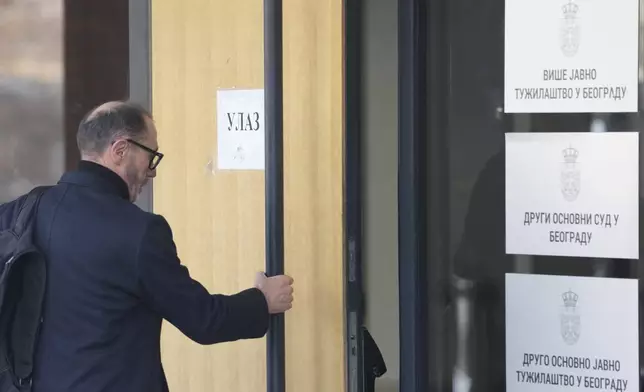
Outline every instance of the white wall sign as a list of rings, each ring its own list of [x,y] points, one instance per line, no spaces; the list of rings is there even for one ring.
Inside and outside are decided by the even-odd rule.
[[[505,113],[571,112],[636,112],[638,108],[638,72],[639,0],[614,0],[608,1],[586,0],[505,0]]]
[[[506,133],[505,191],[506,213],[506,253],[511,254],[639,259],[639,145],[637,132],[588,133]]]
[[[638,281],[634,279],[622,279],[558,276],[506,274],[506,392],[539,392],[569,390],[580,391],[639,391]]]
[[[217,133],[218,169],[223,170],[264,170],[265,162],[264,89],[245,90],[223,89],[217,91]]]

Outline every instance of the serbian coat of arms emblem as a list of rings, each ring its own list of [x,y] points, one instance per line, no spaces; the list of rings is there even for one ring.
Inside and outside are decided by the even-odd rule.
[[[581,332],[581,321],[577,306],[579,298],[577,294],[570,290],[562,294],[563,305],[562,312],[560,316],[561,335],[565,343],[572,345],[578,342]]]
[[[563,156],[564,160],[562,164],[561,175],[561,191],[565,200],[572,202],[577,198],[580,192],[581,182],[581,174],[578,159],[579,151],[571,147],[570,147],[563,150]]]
[[[562,8],[563,14],[560,33],[560,47],[564,55],[568,57],[575,56],[579,48],[580,44],[579,8],[579,7],[573,0],[569,0]]]

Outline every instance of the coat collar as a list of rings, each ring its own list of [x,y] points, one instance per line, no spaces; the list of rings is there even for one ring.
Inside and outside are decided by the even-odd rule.
[[[113,194],[127,200],[130,199],[128,186],[124,180],[117,174],[111,170],[99,164],[93,162],[82,160],[79,164],[77,170],[71,171],[64,174],[58,183],[65,183],[88,187],[107,193]]]

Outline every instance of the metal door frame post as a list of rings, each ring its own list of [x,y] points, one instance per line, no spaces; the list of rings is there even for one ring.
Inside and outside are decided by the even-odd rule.
[[[399,0],[399,22],[398,27],[399,39],[399,155],[398,178],[399,245],[400,363],[400,392],[429,392],[428,371],[428,339],[427,258],[427,178],[426,174],[427,90],[427,55],[426,0]]]
[[[264,49],[265,109],[266,166],[265,177],[265,202],[266,214],[265,229],[266,243],[266,272],[268,276],[284,274],[284,237],[283,178],[283,106],[282,5],[282,0],[264,0]],[[267,339],[267,392],[285,392],[285,335],[284,314],[271,315]]]

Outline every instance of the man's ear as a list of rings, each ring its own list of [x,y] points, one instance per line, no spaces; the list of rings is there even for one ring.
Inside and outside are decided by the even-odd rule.
[[[126,152],[129,146],[128,142],[122,139],[113,143],[109,148],[109,152],[110,158],[114,164],[119,165],[123,163]]]

